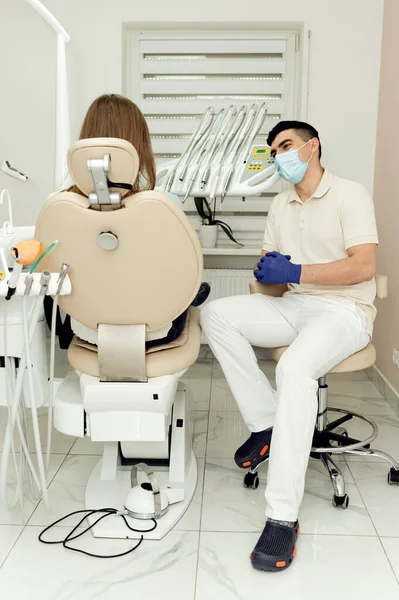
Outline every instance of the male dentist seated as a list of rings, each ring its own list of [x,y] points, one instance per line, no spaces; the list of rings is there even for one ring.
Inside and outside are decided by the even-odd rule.
[[[253,567],[267,571],[282,571],[290,565],[296,553],[296,541],[299,533],[298,514],[304,491],[305,477],[317,415],[317,380],[344,359],[362,349],[370,342],[376,310],[374,306],[376,255],[378,241],[373,202],[363,185],[333,175],[321,165],[321,144],[317,130],[306,122],[282,121],[272,129],[267,139],[276,169],[281,178],[293,184],[291,190],[276,195],[268,215],[261,257],[254,274],[261,284],[288,284],[288,291],[280,298],[257,294],[218,299],[205,306],[201,313],[201,324],[211,348],[220,364],[251,435],[234,456],[239,467],[248,469],[269,458],[269,466],[266,490],[266,525],[250,557]],[[258,365],[252,346],[269,348],[289,346],[276,367],[276,392]]]

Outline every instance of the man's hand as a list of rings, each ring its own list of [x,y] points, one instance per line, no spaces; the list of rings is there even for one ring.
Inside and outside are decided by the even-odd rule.
[[[297,265],[290,262],[291,257],[288,255],[283,255],[277,252],[271,252],[265,254],[257,265],[258,269],[254,271],[254,275],[259,282],[263,284],[276,284],[299,283],[301,275],[301,265]]]

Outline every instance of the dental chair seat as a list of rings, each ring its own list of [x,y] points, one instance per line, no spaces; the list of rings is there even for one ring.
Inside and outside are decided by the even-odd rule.
[[[146,354],[146,368],[148,377],[153,378],[180,372],[185,370],[193,364],[197,360],[200,343],[201,333],[199,321],[199,309],[191,306],[189,309],[185,327],[181,334],[174,342],[158,346],[150,349]],[[99,366],[97,353],[98,349],[97,346],[82,341],[77,338],[74,338],[68,350],[68,359],[72,367],[77,371],[95,377],[99,377]]]

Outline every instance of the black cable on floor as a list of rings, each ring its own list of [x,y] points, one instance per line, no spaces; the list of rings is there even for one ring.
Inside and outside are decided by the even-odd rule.
[[[123,553],[112,555],[98,555],[67,545],[68,542],[75,540],[81,537],[89,531],[103,519],[111,515],[119,515],[124,521],[129,530],[143,534],[156,530],[157,524],[156,519],[151,519],[155,525],[152,528],[144,531],[132,528],[129,524],[124,513],[114,508],[103,508],[101,509],[87,509],[75,511],[64,516],[45,528],[38,536],[39,541],[45,544],[62,544],[64,548],[72,551],[81,553],[94,558],[115,558],[122,557],[136,550],[141,544],[144,538],[142,534],[138,543],[131,549]],[[50,541],[43,539],[43,535],[52,528],[71,516],[84,513],[83,517],[63,540]],[[75,531],[79,528],[86,518],[87,518],[97,513],[104,513],[94,523],[78,534],[74,536]]]

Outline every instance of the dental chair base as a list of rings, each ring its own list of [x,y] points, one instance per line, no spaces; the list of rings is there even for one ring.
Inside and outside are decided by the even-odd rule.
[[[182,373],[149,379],[147,383],[101,383],[99,379],[88,375],[71,372],[60,385],[54,405],[54,424],[56,429],[65,434],[81,437],[90,436],[93,441],[105,442],[103,456],[91,474],[86,489],[85,504],[87,509],[114,508],[127,514],[129,525],[138,532],[128,529],[118,514],[98,522],[91,531],[95,537],[139,539],[143,534],[145,539],[161,539],[175,526],[187,509],[195,492],[197,481],[197,464],[192,448],[192,440],[184,386],[178,382]],[[99,517],[93,515],[87,519],[92,526]],[[152,531],[144,532],[153,528],[151,518],[157,518],[157,527]]]

